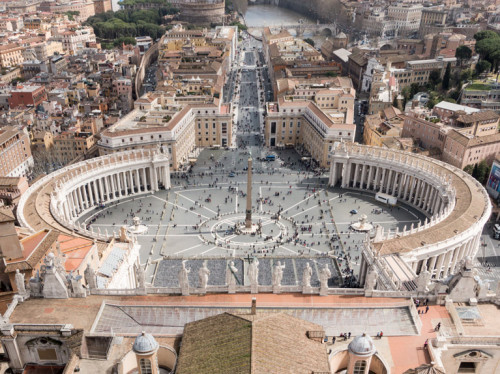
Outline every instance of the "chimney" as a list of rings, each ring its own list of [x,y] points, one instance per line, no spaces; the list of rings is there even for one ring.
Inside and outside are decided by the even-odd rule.
[[[251,309],[251,315],[256,315],[256,297],[254,297],[252,298]]]

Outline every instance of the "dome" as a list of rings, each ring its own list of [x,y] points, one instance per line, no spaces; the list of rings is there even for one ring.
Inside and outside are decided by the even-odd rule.
[[[348,350],[354,354],[360,356],[370,356],[376,353],[376,349],[374,345],[373,340],[367,335],[363,333],[363,335],[355,337],[352,342],[348,346]]]
[[[346,34],[344,32],[340,32],[339,34],[334,37],[337,39],[343,39],[347,38]]]
[[[159,346],[157,342],[151,334],[148,334],[143,331],[141,335],[137,336],[137,337],[134,342],[133,347],[133,351],[137,353],[149,353],[155,351]]]

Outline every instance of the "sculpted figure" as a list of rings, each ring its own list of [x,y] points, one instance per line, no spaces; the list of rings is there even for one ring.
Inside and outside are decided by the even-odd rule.
[[[320,274],[320,286],[323,290],[324,289],[328,288],[328,280],[329,280],[331,276],[331,272],[328,266],[328,264],[325,264],[323,268],[321,269]]]
[[[285,265],[281,265],[281,263],[279,260],[275,266],[274,265],[273,278],[273,286],[278,287],[282,286],[281,285],[282,280],[283,276],[283,270],[285,267]]]
[[[238,269],[234,266],[234,262],[232,261],[231,260],[226,271],[226,284],[229,286],[235,286],[236,284],[236,274],[238,271]]]
[[[207,266],[207,264],[205,261],[203,265],[199,270],[198,274],[199,276],[199,280],[200,288],[204,289],[205,290],[207,288],[209,275],[210,275],[210,271]]]
[[[139,288],[144,288],[145,286],[145,277],[144,270],[140,265],[136,265],[135,268],[135,272],[137,284],[138,289]]]
[[[431,279],[431,274],[427,269],[427,268],[426,264],[424,264],[421,271],[416,280],[417,290],[420,292],[427,292],[428,290],[428,286]]]
[[[187,289],[189,288],[189,284],[188,275],[190,273],[191,269],[186,268],[186,265],[184,261],[183,260],[181,270],[179,271],[178,276],[179,285],[181,289]]]
[[[25,275],[22,273],[20,273],[19,269],[16,269],[15,278],[15,282],[18,292],[18,293],[22,295],[26,293],[25,282]]]
[[[257,258],[254,258],[254,259],[250,264],[248,268],[248,274],[251,285],[258,285],[258,281],[259,267],[258,269],[259,262]]]
[[[311,287],[310,280],[311,282],[312,273],[312,269],[310,266],[309,262],[307,262],[306,266],[303,272],[302,279],[302,286],[305,287]]]

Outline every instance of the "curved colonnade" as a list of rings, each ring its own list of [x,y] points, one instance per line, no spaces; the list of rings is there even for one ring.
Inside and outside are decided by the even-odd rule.
[[[434,159],[401,151],[353,144],[339,143],[330,154],[330,172],[329,183],[332,187],[338,184],[343,188],[367,191],[373,193],[380,192],[391,195],[408,205],[420,211],[427,217],[424,223],[417,226],[394,231],[384,232],[379,229],[370,245],[371,252],[377,256],[398,255],[411,269],[415,275],[426,269],[437,279],[445,278],[452,273],[461,260],[468,256],[474,257],[480,245],[480,238],[483,228],[491,214],[491,204],[485,189],[471,176],[458,168]],[[360,280],[362,284],[370,261],[363,257],[360,275]]]
[[[132,150],[108,155],[70,165],[63,168],[42,178],[32,185],[23,195],[19,203],[17,215],[21,225],[35,231],[39,229],[36,220],[33,216],[45,221],[46,225],[58,229],[62,227],[99,240],[107,240],[116,234],[112,234],[91,231],[75,222],[76,218],[86,211],[122,198],[156,191],[161,188],[170,189],[170,174],[169,159],[167,155],[156,150]],[[42,194],[42,201],[38,201],[38,196]],[[48,196],[48,200],[43,200],[43,196]],[[32,209],[36,209],[35,216]]]

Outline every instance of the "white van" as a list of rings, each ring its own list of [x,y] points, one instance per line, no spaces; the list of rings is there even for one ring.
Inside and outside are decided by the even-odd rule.
[[[375,200],[382,202],[389,205],[393,206],[397,204],[397,198],[393,196],[387,194],[381,193],[376,193]]]

